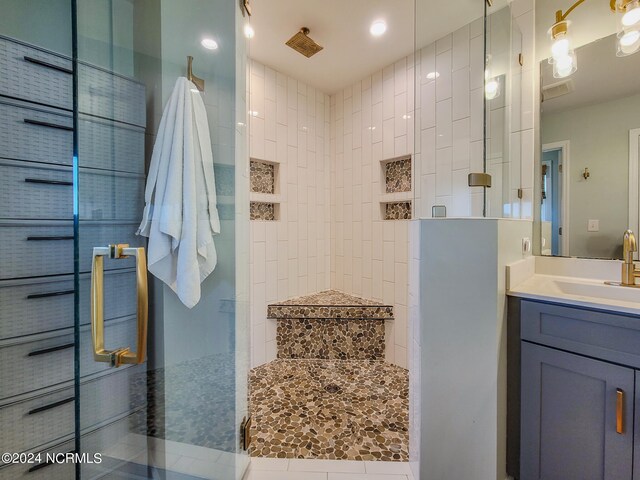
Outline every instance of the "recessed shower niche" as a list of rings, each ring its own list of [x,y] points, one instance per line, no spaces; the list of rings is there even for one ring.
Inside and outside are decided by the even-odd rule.
[[[274,221],[279,219],[280,193],[278,182],[279,182],[279,163],[255,159],[250,160],[250,220]]]
[[[412,156],[404,156],[396,158],[384,160],[380,161],[381,177],[385,181],[381,182],[383,190],[381,197],[381,215],[383,220],[410,220],[412,217],[412,202],[413,198],[412,183]]]

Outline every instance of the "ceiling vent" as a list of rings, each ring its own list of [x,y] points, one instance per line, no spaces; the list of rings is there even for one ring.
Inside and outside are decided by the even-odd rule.
[[[567,79],[562,81],[551,84],[543,87],[542,90],[542,102],[547,101],[561,96],[566,95],[574,91],[574,83],[572,79]]]

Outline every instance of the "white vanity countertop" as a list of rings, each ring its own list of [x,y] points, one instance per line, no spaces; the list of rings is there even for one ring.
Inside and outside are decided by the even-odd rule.
[[[559,303],[590,308],[603,309],[616,312],[640,315],[640,288],[605,285],[606,280],[619,281],[621,273],[621,261],[542,257],[529,257],[507,266],[507,293],[512,296]]]

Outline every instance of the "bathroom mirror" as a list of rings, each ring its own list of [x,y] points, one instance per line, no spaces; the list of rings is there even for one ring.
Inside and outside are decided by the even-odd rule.
[[[536,186],[540,206],[537,218],[540,222],[539,252],[543,255],[551,255],[622,259],[622,234],[628,228],[638,231],[638,166],[640,123],[640,55],[616,56],[619,38],[615,32],[616,15],[609,11],[599,5],[584,10],[576,9],[576,17],[572,17],[569,34],[573,34],[576,70],[568,75],[543,56],[551,54],[551,41],[545,30],[555,21],[550,8],[538,16],[536,43],[539,52],[540,82],[540,147]],[[552,7],[566,9],[572,6],[555,3]]]

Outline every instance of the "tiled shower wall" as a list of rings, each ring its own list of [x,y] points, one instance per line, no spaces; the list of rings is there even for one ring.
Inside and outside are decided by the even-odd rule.
[[[333,95],[331,99],[331,221],[331,281],[333,288],[394,305],[394,320],[386,320],[386,360],[407,368],[407,270],[408,220],[384,220],[380,202],[386,188],[382,161],[413,153],[413,135],[414,75],[413,56],[404,58]]]
[[[383,220],[380,203],[385,186],[379,161],[413,153],[413,218],[430,217],[432,205],[447,205],[447,216],[482,216],[483,190],[467,187],[467,176],[470,171],[483,171],[483,89],[484,66],[483,21],[480,19],[383,69],[331,97],[332,199],[331,277],[333,286],[340,290],[393,304],[395,309],[395,320],[387,322],[387,339],[386,360],[407,367],[408,328],[407,321],[408,289],[408,220]]]
[[[449,217],[482,216],[483,200],[482,187],[469,188],[467,183],[469,172],[483,172],[484,53],[483,20],[479,19],[422,49],[416,57],[416,134],[415,187],[416,218],[431,217],[432,205],[445,205]],[[437,72],[435,80],[433,72]]]
[[[408,364],[407,350],[410,337],[407,323],[408,295],[408,220],[384,220],[380,202],[385,189],[382,160],[413,154],[413,218],[430,217],[432,205],[447,205],[447,216],[482,216],[483,190],[467,187],[467,174],[483,170],[483,84],[484,68],[483,23],[480,19],[346,88],[330,97],[254,61],[251,70],[251,111],[258,115],[251,118],[251,157],[281,163],[282,218],[275,222],[252,222],[252,362],[255,366],[275,358],[275,322],[265,320],[266,303],[329,288],[333,288],[394,305],[395,319],[386,324],[386,359],[405,368]],[[512,197],[520,184],[524,192],[523,200],[511,198],[513,217],[531,218],[534,143],[533,132],[534,66],[526,59],[533,59],[533,0],[514,0],[510,10],[521,32],[525,63],[521,73],[514,74],[513,88],[521,90],[521,100],[512,104],[509,123]],[[304,119],[314,118],[316,132],[311,132]],[[315,117],[311,116],[311,97],[315,98]],[[427,75],[433,72],[440,74],[434,79]]]
[[[329,96],[307,85],[252,60],[250,67],[250,157],[279,163],[279,185],[280,211],[278,221],[251,221],[251,331],[252,367],[276,359],[276,321],[266,319],[267,304],[297,296],[328,289],[330,285],[329,267],[330,257],[329,233],[330,227],[329,197],[330,193]]]

